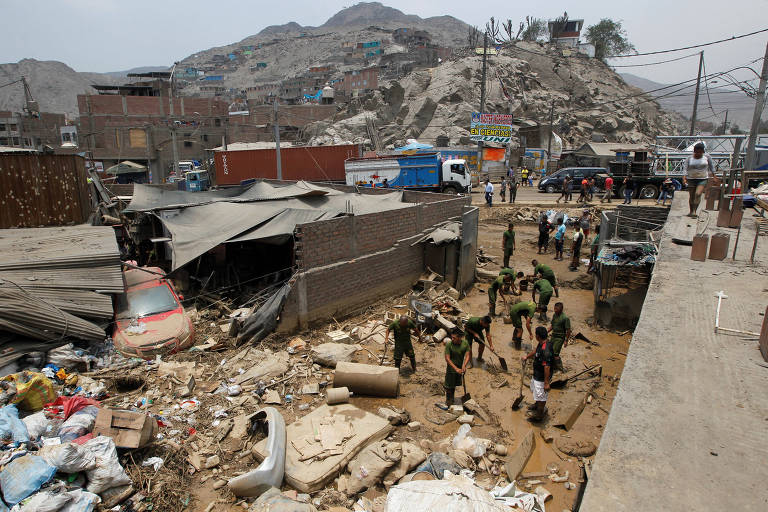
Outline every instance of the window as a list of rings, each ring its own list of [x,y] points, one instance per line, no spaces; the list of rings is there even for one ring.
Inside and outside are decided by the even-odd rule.
[[[184,140],[184,147],[192,147],[192,142],[188,140]]]
[[[8,146],[8,140],[10,139],[2,137],[4,138],[0,138],[0,145],[6,146],[7,144]]]
[[[62,136],[62,141],[65,142],[69,142],[71,141],[70,137],[70,133],[63,133]]]
[[[9,130],[12,131],[17,131],[17,124],[15,123],[13,123],[8,126],[10,126]]]
[[[214,125],[217,127],[220,127],[221,125],[221,120],[218,118],[217,117],[214,121]]]
[[[463,164],[452,164],[451,167],[451,172],[456,174],[463,175],[465,174],[465,168]]]
[[[129,129],[129,143],[131,148],[147,148],[146,139],[146,135],[143,129],[135,129],[131,128],[133,129]]]
[[[203,134],[202,136],[202,140],[204,141],[208,141],[208,136],[207,134]]]

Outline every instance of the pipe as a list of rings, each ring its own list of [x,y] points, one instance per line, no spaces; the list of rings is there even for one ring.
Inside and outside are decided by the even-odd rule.
[[[352,394],[347,387],[340,387],[338,388],[330,388],[326,390],[327,398],[327,404],[332,405],[342,403],[347,403],[351,394]]]
[[[753,332],[734,329],[719,327],[719,318],[721,306],[722,299],[729,297],[722,292],[724,291],[720,291],[715,295],[718,299],[718,302],[716,310],[715,326],[714,331],[716,334],[719,331],[724,332],[728,332],[747,335],[756,337],[760,337],[760,333],[755,333]]]
[[[399,372],[398,368],[346,362],[339,362],[336,367],[334,378],[334,388],[346,387],[355,394],[397,398],[399,388]]]

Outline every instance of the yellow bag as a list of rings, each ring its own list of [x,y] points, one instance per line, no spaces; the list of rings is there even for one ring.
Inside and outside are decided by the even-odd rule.
[[[18,404],[22,410],[37,411],[42,409],[44,405],[55,400],[57,395],[53,388],[53,384],[44,374],[36,372],[24,371],[24,372],[8,375],[1,380],[13,382],[16,387],[16,396],[12,399],[10,403]]]

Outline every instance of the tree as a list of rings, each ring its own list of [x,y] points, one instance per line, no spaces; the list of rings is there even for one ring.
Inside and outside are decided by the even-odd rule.
[[[489,44],[495,44],[501,41],[500,35],[501,23],[497,22],[494,17],[491,17],[489,22],[486,23],[486,32],[488,35],[489,40]]]
[[[612,55],[624,54],[635,51],[634,45],[630,43],[620,21],[614,21],[604,17],[600,22],[587,28],[586,35],[586,40],[595,47],[595,57],[599,59],[604,60]]]
[[[526,16],[525,23],[526,24],[520,23],[521,32],[519,32],[521,39],[525,41],[536,41],[545,36],[548,31],[547,24],[543,19],[530,16]]]
[[[475,48],[478,46],[480,38],[480,33],[477,27],[471,25],[468,29],[467,41],[470,48]]]

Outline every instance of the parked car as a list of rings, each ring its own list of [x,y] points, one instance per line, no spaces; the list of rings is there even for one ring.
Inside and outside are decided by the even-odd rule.
[[[600,167],[573,167],[569,168],[561,168],[551,175],[543,178],[539,181],[538,187],[539,191],[548,193],[561,192],[564,179],[567,174],[573,178],[571,184],[571,190],[579,190],[582,178],[595,178],[596,186],[601,189],[605,177],[610,174],[607,169]]]
[[[185,313],[179,297],[170,281],[166,279],[162,269],[155,267],[147,267],[140,269],[130,269],[123,272],[126,288],[125,292],[117,297],[115,310],[116,312],[113,339],[116,349],[126,356],[150,359],[159,354],[168,354],[184,349],[194,342],[195,335],[193,323]]]

